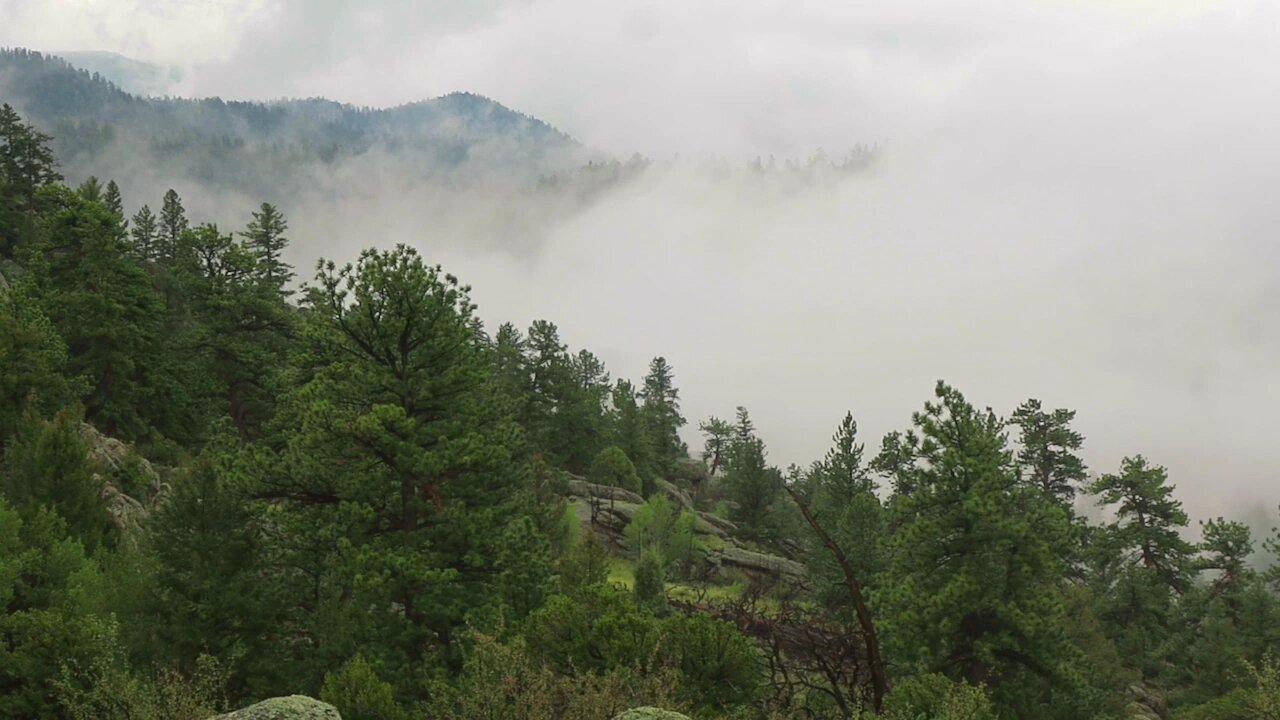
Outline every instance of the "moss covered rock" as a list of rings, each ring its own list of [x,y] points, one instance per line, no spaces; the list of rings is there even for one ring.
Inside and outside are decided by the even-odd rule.
[[[614,718],[613,720],[689,720],[688,717],[682,714],[651,707],[640,707],[625,711]]]
[[[242,709],[210,719],[211,720],[341,720],[340,714],[333,706],[305,696],[295,695],[293,696],[272,698]]]

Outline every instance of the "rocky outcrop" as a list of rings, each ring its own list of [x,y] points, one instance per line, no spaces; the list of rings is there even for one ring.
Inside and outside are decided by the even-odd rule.
[[[684,491],[674,484],[666,480],[660,479],[655,481],[655,488],[664,495],[680,508],[692,511],[696,510],[692,500]]]
[[[1166,720],[1169,716],[1168,705],[1163,693],[1157,688],[1146,683],[1130,685],[1126,690],[1126,695],[1129,700],[1125,712],[1126,720]]]
[[[639,707],[622,712],[613,718],[613,720],[689,720],[688,716],[678,713],[664,710],[652,707]]]
[[[295,695],[284,697],[272,698],[242,709],[212,718],[209,720],[342,720],[336,707],[305,696]]]
[[[729,566],[759,576],[767,576],[775,579],[794,582],[803,582],[806,576],[806,569],[802,564],[782,557],[750,551],[734,546],[727,546],[712,555],[713,560],[717,560],[721,566]]]
[[[80,434],[87,447],[87,459],[97,468],[94,477],[102,484],[100,495],[114,523],[121,529],[135,528],[143,522],[150,508],[163,501],[167,495],[169,488],[152,465],[125,442],[105,435],[87,423],[81,423]],[[113,480],[129,474],[138,475],[147,489],[150,499],[150,507],[121,491]]]
[[[572,497],[577,497],[586,499],[597,498],[604,500],[613,500],[640,504],[644,502],[644,498],[633,492],[617,487],[595,484],[579,478],[570,477],[567,481],[567,492]]]

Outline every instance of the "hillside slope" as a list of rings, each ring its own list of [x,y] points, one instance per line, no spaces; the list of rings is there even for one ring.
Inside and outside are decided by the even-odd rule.
[[[266,103],[225,101],[221,99],[144,98],[127,93],[101,75],[77,68],[61,58],[23,50],[0,50],[0,102],[10,103],[38,127],[54,136],[54,148],[69,179],[120,172],[122,167],[163,166],[165,174],[260,195],[307,183],[309,173],[332,170],[351,160],[374,160],[385,176],[436,177],[464,183],[491,182],[497,179],[527,183],[544,175],[578,167],[591,155],[576,141],[546,123],[478,95],[460,93],[386,109],[363,108],[323,99],[285,100]]]

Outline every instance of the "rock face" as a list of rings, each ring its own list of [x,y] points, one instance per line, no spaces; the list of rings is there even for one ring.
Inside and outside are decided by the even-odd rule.
[[[1168,705],[1162,692],[1156,687],[1146,684],[1135,684],[1128,687],[1126,692],[1129,702],[1126,708],[1126,720],[1163,720],[1168,717]]]
[[[588,499],[597,498],[604,500],[611,500],[640,504],[644,502],[644,498],[633,492],[621,488],[605,485],[594,484],[582,479],[571,477],[567,482],[568,492],[570,496]]]
[[[698,511],[686,493],[674,484],[661,479],[655,484],[658,491],[670,498],[675,506],[696,513],[694,532],[703,538],[706,549],[705,561],[717,573],[730,569],[741,571],[759,579],[805,585],[807,572],[802,564],[788,558],[751,551],[740,547],[734,536],[738,528],[734,523],[709,513]],[[565,485],[569,503],[583,528],[617,550],[627,550],[625,530],[644,500],[637,494],[624,489],[596,484],[570,476]]]
[[[612,719],[615,720],[690,720],[687,716],[682,714],[651,707],[640,707],[625,711]]]
[[[209,720],[342,720],[336,707],[305,696],[295,695],[293,696],[272,698],[242,709],[212,718]]]
[[[806,574],[805,567],[800,563],[777,556],[755,552],[736,547],[727,547],[719,552],[720,562],[725,565],[729,565],[750,572],[798,582],[803,580]]]
[[[100,495],[114,523],[121,529],[136,528],[144,520],[150,509],[134,498],[124,493],[111,481],[110,477],[129,472],[140,474],[144,480],[150,493],[152,507],[164,500],[169,486],[162,482],[159,474],[147,460],[134,452],[128,444],[118,439],[106,436],[87,423],[81,423],[80,434],[88,449],[88,460],[99,469],[94,475],[102,485]]]

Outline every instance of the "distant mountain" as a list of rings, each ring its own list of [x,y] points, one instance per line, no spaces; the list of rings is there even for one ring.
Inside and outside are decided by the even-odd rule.
[[[128,93],[140,96],[163,96],[176,94],[176,89],[183,77],[183,71],[177,67],[166,67],[133,59],[116,53],[100,51],[64,51],[51,54],[61,57],[77,68],[82,69],[92,74],[96,73]]]
[[[441,180],[454,184],[530,184],[541,177],[572,170],[597,157],[564,133],[545,123],[476,94],[460,93],[386,109],[363,108],[323,99],[289,100],[261,103],[208,99],[148,98],[126,92],[102,70],[92,73],[61,58],[25,50],[0,50],[0,101],[13,105],[30,121],[54,137],[54,149],[69,180],[75,181],[91,175],[118,177],[124,168],[141,176],[152,175],[174,182],[185,177],[210,188],[228,188],[255,196],[278,196],[312,184],[318,172],[333,173],[355,163],[366,173],[371,165],[383,182]],[[145,72],[126,58],[94,54],[100,68],[109,65],[135,79]]]

